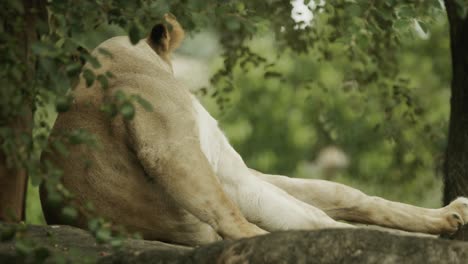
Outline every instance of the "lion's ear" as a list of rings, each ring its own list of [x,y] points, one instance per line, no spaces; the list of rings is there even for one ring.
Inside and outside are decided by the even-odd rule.
[[[152,29],[149,38],[150,43],[153,48],[157,51],[168,51],[169,47],[168,48],[169,40],[169,36],[168,31],[165,25],[160,23],[161,24],[156,24]]]

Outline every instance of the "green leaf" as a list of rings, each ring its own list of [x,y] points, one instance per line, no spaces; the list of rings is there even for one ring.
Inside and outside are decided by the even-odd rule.
[[[140,105],[147,111],[153,111],[153,107],[151,103],[145,99],[138,95],[136,95],[135,98]]]
[[[278,78],[282,77],[282,74],[278,72],[271,71],[267,71],[264,73],[264,77],[267,78]]]
[[[56,140],[52,142],[52,145],[53,147],[59,154],[64,155],[68,155],[68,151],[64,144],[60,141],[58,140]]]
[[[129,35],[130,42],[134,45],[138,43],[141,37],[141,33],[139,28],[136,23],[132,23],[129,29],[128,35]]]
[[[96,239],[98,243],[103,243],[107,242],[112,238],[110,230],[102,228],[96,232]]]
[[[419,26],[421,30],[422,30],[425,35],[429,34],[428,33],[428,29],[426,23],[425,23],[421,21],[416,21],[416,22]]]
[[[119,90],[115,92],[114,97],[116,98],[117,102],[121,102],[126,101],[127,97],[125,93],[123,91]]]
[[[60,113],[63,112],[65,112],[69,110],[73,100],[71,96],[61,96],[56,99],[56,111]]]
[[[106,76],[101,74],[102,75],[98,75],[97,80],[100,82],[102,90],[103,89],[107,89],[109,85],[109,84],[108,80]]]
[[[121,239],[113,239],[110,243],[112,247],[117,248],[122,246],[123,244],[123,240]]]
[[[51,54],[52,52],[52,48],[46,43],[41,42],[37,42],[33,44],[31,48],[34,54],[41,56],[47,56]]]
[[[362,10],[359,4],[354,3],[350,3],[352,4],[349,4],[346,10],[348,14],[352,16],[353,17],[358,17],[362,14]]]
[[[231,18],[227,20],[226,25],[228,29],[232,31],[236,31],[240,29],[241,27],[241,25],[239,21],[235,18]]]
[[[60,207],[62,203],[62,199],[63,200],[60,194],[55,190],[51,191],[48,189],[47,201],[47,205],[51,207],[52,208],[56,209]]]
[[[84,142],[84,135],[83,135],[81,130],[75,130],[73,131],[72,131],[69,137],[69,139],[70,143],[75,145],[80,144]]]
[[[101,67],[101,64],[97,58],[91,55],[86,55],[84,56],[87,62],[89,62],[94,69],[97,69]]]
[[[93,218],[88,221],[88,229],[93,232],[97,232],[97,231],[101,226],[102,223],[101,219],[97,218]]]
[[[62,48],[65,43],[66,39],[64,38],[60,38],[55,44],[56,47],[58,48]]]
[[[86,82],[86,86],[88,87],[92,86],[96,78],[96,77],[93,71],[89,69],[85,69],[83,72],[83,76]]]
[[[71,223],[77,218],[78,214],[77,210],[74,208],[70,206],[69,206],[62,208],[62,220],[63,220],[68,223]]]
[[[39,186],[42,182],[43,180],[44,179],[40,177],[39,173],[32,173],[30,172],[29,174],[31,181],[32,186],[35,187]]]
[[[456,10],[458,15],[461,19],[465,19],[468,13],[468,1],[466,0],[455,0],[456,8]]]
[[[36,263],[43,263],[51,254],[49,250],[47,248],[43,247],[40,247],[34,250],[34,258]]]
[[[407,32],[410,28],[411,29],[413,22],[412,24],[412,20],[406,19],[399,19],[394,22],[393,27],[396,30],[401,33],[403,32]]]
[[[9,226],[6,226],[1,228],[0,231],[0,241],[9,241],[13,239],[14,238],[16,234],[16,230],[13,225]]]
[[[112,58],[113,57],[112,53],[107,50],[108,49],[103,48],[99,48],[97,49],[99,53],[109,58]]]
[[[398,17],[402,18],[411,19],[415,17],[416,16],[415,13],[414,7],[411,5],[402,5],[397,9],[397,13]]]
[[[65,69],[66,71],[69,76],[73,76],[79,73],[82,67],[80,63],[74,62],[76,63],[72,63],[68,65],[67,65]]]
[[[115,77],[113,73],[109,71],[106,71],[105,75],[109,78],[114,78]]]
[[[245,4],[242,2],[240,1],[236,3],[236,8],[238,12],[242,14],[243,12],[244,14],[245,8]]]
[[[115,117],[117,114],[118,113],[117,109],[116,104],[112,103],[105,103],[101,105],[100,110],[107,114],[111,117]]]
[[[93,203],[89,201],[87,202],[86,203],[84,207],[85,209],[93,211],[94,209],[95,211],[95,208],[93,204],[91,204]]]
[[[22,255],[28,255],[32,253],[33,251],[34,246],[33,246],[31,241],[27,240],[18,240],[20,241],[16,241],[15,245],[16,249],[17,252]]]
[[[127,103],[122,104],[119,110],[121,114],[122,114],[125,119],[129,120],[133,119],[134,115],[135,115],[135,111],[134,106],[129,102],[125,102]]]

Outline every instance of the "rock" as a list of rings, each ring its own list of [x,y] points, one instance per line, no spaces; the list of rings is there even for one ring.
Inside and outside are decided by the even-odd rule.
[[[54,262],[55,255],[63,255],[72,262],[82,262],[86,260],[103,264],[116,263],[265,263],[441,263],[468,263],[468,242],[452,241],[426,236],[408,235],[402,235],[385,231],[364,228],[348,229],[331,229],[311,231],[293,231],[273,233],[268,235],[234,241],[223,241],[196,248],[191,248],[154,241],[134,240],[126,240],[123,247],[119,250],[114,249],[110,246],[97,244],[88,232],[76,228],[65,226],[30,226],[24,234],[28,238],[51,251],[52,255],[47,258],[47,262]],[[15,249],[14,241],[0,243],[0,263],[17,263],[31,261],[31,257],[27,258],[18,253]]]
[[[35,260],[36,251],[46,249],[49,253],[47,259],[49,262],[54,263],[62,259],[68,260],[68,262],[77,263],[82,263],[86,262],[94,264],[97,260],[106,256],[120,252],[109,245],[102,244],[98,244],[90,233],[81,229],[69,226],[39,226],[29,225],[24,232],[17,233],[17,240],[24,238],[27,243],[20,242],[20,250],[16,249],[16,240],[12,240],[7,242],[0,242],[0,264],[13,263],[37,263]],[[137,255],[146,250],[158,251],[162,256],[169,252],[171,256],[177,256],[191,250],[192,248],[169,244],[157,241],[152,241],[128,239],[124,241],[121,251],[130,256]],[[5,230],[10,226],[0,224],[0,231]],[[29,249],[30,247],[32,252],[26,255],[21,252]]]
[[[414,236],[401,236],[382,231],[363,229],[328,229],[330,230],[282,232],[254,238],[242,240],[224,246],[215,256],[222,263],[232,260],[236,263],[272,263],[468,263],[468,243],[443,240],[434,238]],[[194,263],[210,263],[210,254],[205,253],[210,247],[204,247],[192,252]]]

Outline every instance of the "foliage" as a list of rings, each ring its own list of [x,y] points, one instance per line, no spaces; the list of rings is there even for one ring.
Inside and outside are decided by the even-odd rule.
[[[321,177],[302,170],[304,162],[309,162],[324,147],[337,144],[351,156],[351,165],[348,171],[336,180],[355,186],[371,194],[384,196],[391,199],[429,206],[440,206],[440,178],[438,174],[441,164],[446,142],[449,90],[449,67],[447,26],[444,11],[438,2],[420,4],[385,1],[368,4],[357,1],[337,1],[329,6],[317,6],[310,26],[299,24],[290,28],[291,36],[283,37],[286,32],[259,31],[258,36],[264,36],[248,42],[245,50],[255,55],[253,61],[242,59],[234,69],[234,74],[224,79],[224,86],[216,82],[209,94],[214,99],[205,99],[205,103],[216,102],[223,110],[218,115],[223,127],[234,145],[249,165],[263,171],[305,177]],[[295,42],[308,38],[303,47]]]
[[[235,89],[228,97],[227,109],[218,115],[222,125],[235,147],[250,165],[262,171],[305,177],[321,177],[302,170],[304,162],[311,162],[321,149],[331,145],[336,145],[343,149],[351,158],[350,168],[336,180],[353,185],[371,194],[384,196],[391,199],[437,207],[440,203],[440,179],[436,173],[441,163],[446,141],[450,71],[445,70],[449,66],[447,33],[445,19],[439,16],[439,20],[429,26],[432,34],[423,39],[416,32],[401,39],[402,43],[396,51],[398,73],[395,81],[379,79],[392,85],[373,82],[360,86],[356,80],[346,79],[346,72],[356,63],[342,55],[342,49],[338,48],[329,52],[333,58],[325,61],[318,58],[321,51],[314,49],[305,54],[298,55],[291,52],[284,52],[278,59],[270,55],[277,49],[269,36],[252,41],[250,48],[276,62],[269,70],[282,75],[266,77],[263,70],[252,67],[245,71],[238,69],[233,73]],[[216,99],[205,99],[208,104]]]

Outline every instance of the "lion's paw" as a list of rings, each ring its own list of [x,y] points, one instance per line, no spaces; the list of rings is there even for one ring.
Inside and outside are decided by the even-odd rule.
[[[463,197],[459,197],[443,208],[444,211],[443,216],[445,225],[443,225],[444,233],[448,233],[451,234],[456,232],[463,225],[468,223],[468,199]]]

